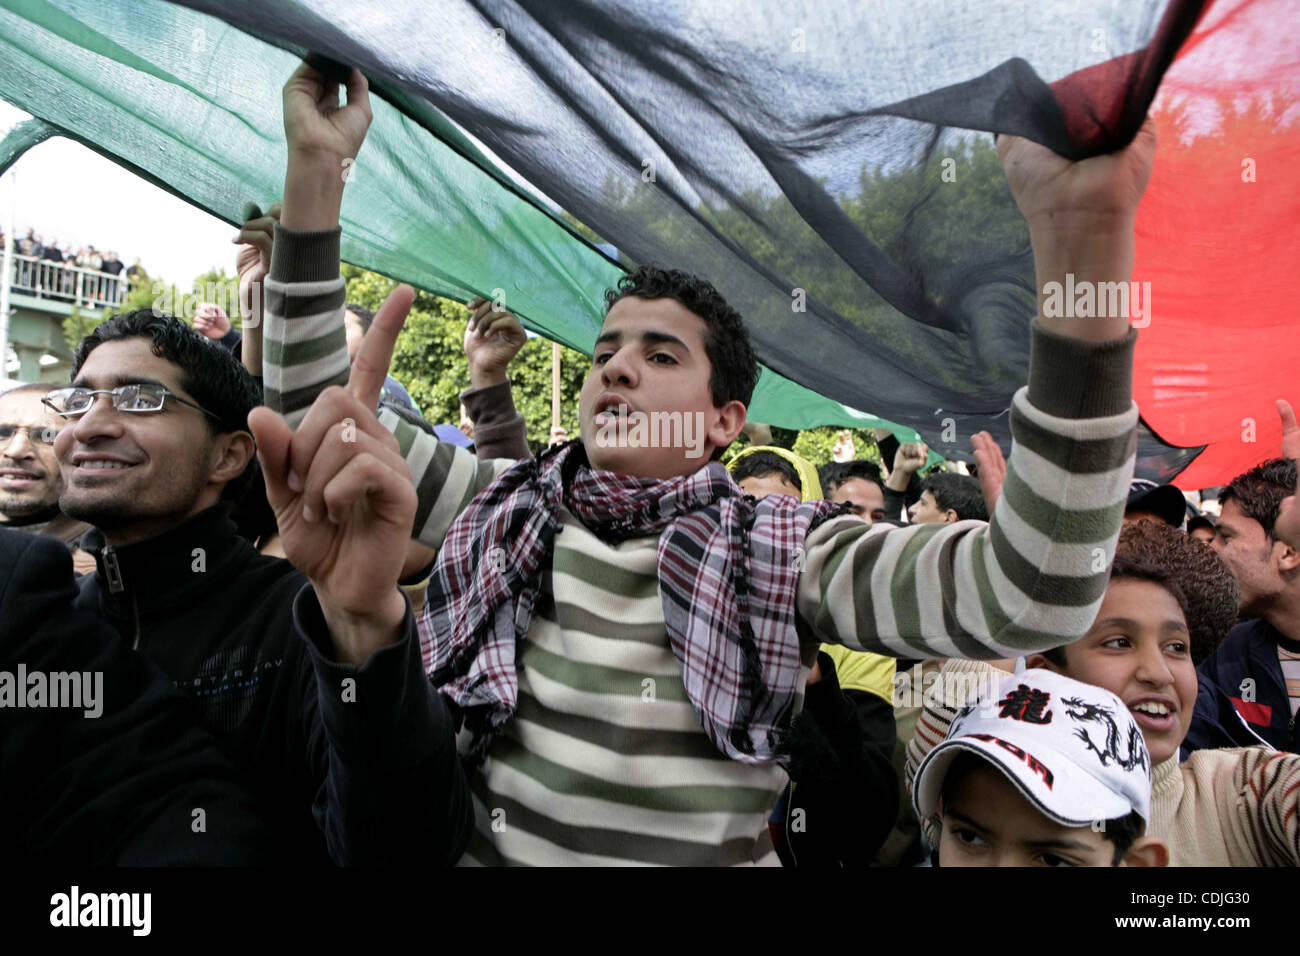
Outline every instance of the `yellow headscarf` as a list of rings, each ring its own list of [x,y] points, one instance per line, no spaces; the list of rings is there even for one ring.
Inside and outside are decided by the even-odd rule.
[[[737,463],[743,458],[759,452],[770,452],[788,461],[795,469],[799,477],[803,501],[820,500],[823,496],[817,469],[805,459],[784,448],[773,446],[752,446],[739,453],[728,465],[728,470],[734,472]]]

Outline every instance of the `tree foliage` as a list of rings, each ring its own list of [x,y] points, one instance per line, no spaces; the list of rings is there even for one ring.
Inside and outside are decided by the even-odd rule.
[[[469,313],[462,304],[424,292],[418,292],[395,349],[391,374],[406,387],[431,423],[454,423],[459,421],[459,394],[469,386],[468,364],[464,352],[464,338]],[[528,442],[536,452],[545,446],[551,433],[552,343],[544,338],[530,338],[509,369],[515,404],[526,420]],[[578,398],[591,361],[587,356],[563,347],[561,351],[561,423],[572,438],[578,435]],[[376,311],[396,283],[383,275],[345,264],[342,271],[347,283],[347,300]]]

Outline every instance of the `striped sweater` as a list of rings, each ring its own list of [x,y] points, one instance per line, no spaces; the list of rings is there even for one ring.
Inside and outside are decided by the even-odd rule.
[[[1197,750],[1181,765],[1176,755],[1153,767],[1151,813],[1147,833],[1164,841],[1170,849],[1170,866],[1300,866],[1300,755],[1256,747],[1252,748]],[[1006,675],[977,661],[947,661],[917,724],[916,732],[908,748],[905,776],[908,791],[925,756],[946,737],[957,709],[969,698],[967,693]],[[922,824],[932,845],[938,845],[938,824],[929,819]]]
[[[690,706],[667,636],[660,599],[653,537],[607,544],[563,511],[561,527],[531,630],[519,656],[520,708],[472,778],[479,825],[465,862],[488,864],[776,864],[765,823],[786,778],[777,766],[750,767],[728,760],[711,745]],[[801,658],[810,670],[820,641],[891,656],[1003,658],[1069,642],[1087,631],[1103,594],[1132,470],[1137,411],[1130,397],[1133,337],[1090,345],[1034,329],[1030,385],[1016,394],[1011,414],[1015,441],[1001,498],[991,521],[905,527],[871,526],[849,515],[826,522],[808,536],[796,599]],[[298,233],[277,226],[267,300],[264,354],[266,401],[295,425],[322,387],[347,381],[343,330],[344,284],[338,273],[338,232]],[[435,549],[460,511],[510,463],[484,460],[433,438],[385,410],[380,419],[397,436],[420,497],[413,535]]]

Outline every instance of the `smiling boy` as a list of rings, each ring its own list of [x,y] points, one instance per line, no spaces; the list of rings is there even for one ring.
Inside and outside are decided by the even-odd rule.
[[[939,818],[938,866],[1167,866],[1168,851],[1158,839],[1144,835],[1151,799],[1150,760],[1140,734],[1121,700],[1103,690],[1044,670],[1005,676],[991,701],[959,710],[945,739],[920,765],[913,788],[913,803],[920,818]]]
[[[1260,747],[1196,751],[1182,764],[1178,752],[1191,723],[1198,696],[1197,672],[1191,656],[1191,633],[1235,595],[1235,583],[1225,566],[1208,575],[1197,558],[1204,546],[1163,523],[1140,522],[1124,527],[1098,617],[1085,636],[1071,644],[1027,657],[1027,667],[1041,667],[1111,692],[1125,704],[1144,739],[1152,761],[1152,803],[1148,832],[1168,844],[1171,866],[1247,866],[1300,864],[1300,757]],[[927,704],[909,750],[907,776],[912,779],[926,752],[947,734],[957,701]],[[978,662],[950,661],[944,665],[944,675],[978,675],[985,680],[1001,676],[997,670]],[[935,834],[934,822],[923,820],[929,834]],[[1215,625],[1225,632],[1231,618]]]
[[[1000,505],[989,524],[871,527],[824,502],[744,498],[715,457],[740,433],[758,372],[742,319],[707,281],[675,271],[643,266],[612,289],[579,406],[583,437],[524,463],[479,462],[334,388],[348,373],[342,334],[343,281],[338,275],[340,167],[360,149],[369,118],[366,81],[353,70],[343,108],[336,89],[304,65],[284,88],[290,168],[268,289],[266,397],[298,430],[260,410],[251,418],[288,555],[304,569],[321,559],[292,541],[314,522],[329,520],[333,489],[400,475],[385,451],[394,434],[419,499],[412,533],[438,554],[420,627],[431,679],[466,718],[462,738],[476,798],[477,832],[467,859],[480,863],[775,863],[764,822],[784,782],[785,739],[820,642],[909,657],[1003,657],[1035,652],[1084,633],[1105,588],[1094,554],[1112,552],[1132,466],[1137,411],[1131,400],[1132,335],[1126,319],[1037,318],[1028,387],[1015,398],[1011,419],[1017,440]],[[1149,128],[1124,152],[1073,164],[1029,142],[1004,137],[998,145],[1012,190],[1030,226],[1040,283],[1070,273],[1089,282],[1125,278],[1132,269],[1134,216],[1155,147]],[[685,448],[606,446],[594,439],[610,408],[699,416],[704,454]],[[331,601],[371,633],[396,632],[404,609],[389,593],[356,588],[339,571]],[[370,330],[389,350],[412,293],[399,286]],[[365,548],[376,555],[404,547],[391,525],[371,529]]]

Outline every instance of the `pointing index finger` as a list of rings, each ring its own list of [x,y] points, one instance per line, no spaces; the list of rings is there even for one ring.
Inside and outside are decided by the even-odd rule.
[[[414,299],[414,289],[404,284],[396,287],[389,295],[375,316],[370,328],[365,335],[351,369],[347,390],[369,409],[377,409],[384,382],[390,367],[395,344]]]

